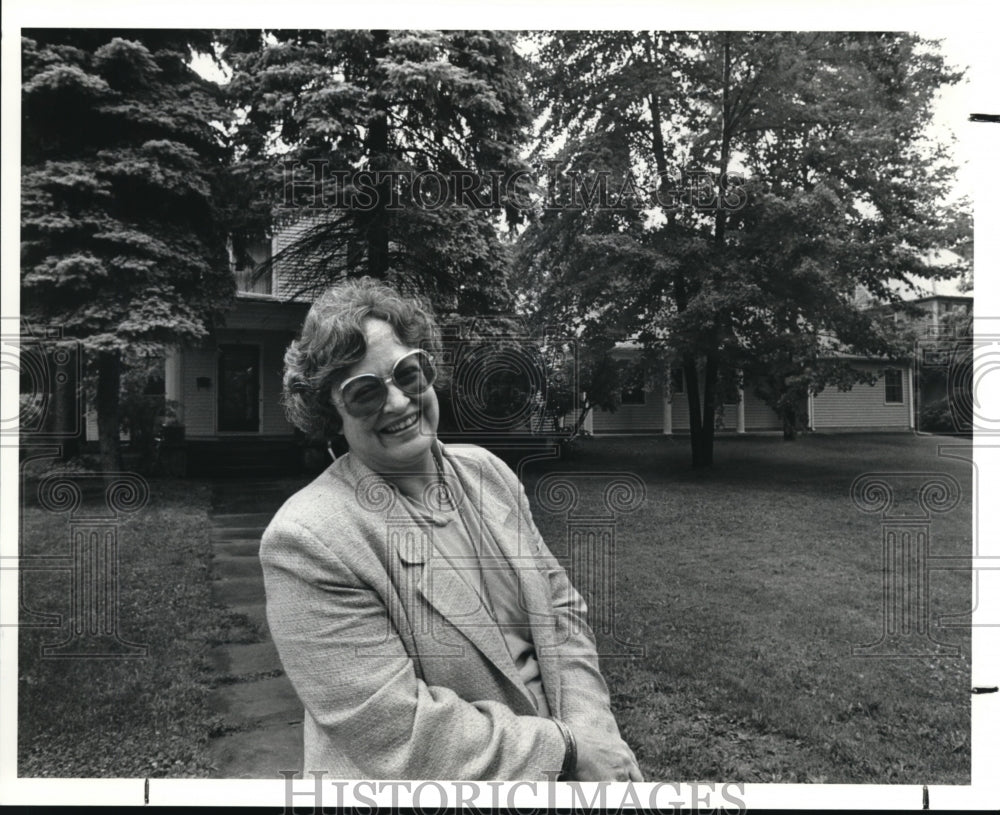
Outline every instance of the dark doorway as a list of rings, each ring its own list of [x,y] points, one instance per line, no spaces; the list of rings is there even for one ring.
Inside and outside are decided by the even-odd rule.
[[[260,359],[259,347],[254,345],[222,345],[219,350],[218,383],[218,431],[223,432],[255,432],[259,431]]]

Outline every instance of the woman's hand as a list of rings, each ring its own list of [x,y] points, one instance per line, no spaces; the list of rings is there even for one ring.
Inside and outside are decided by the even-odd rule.
[[[574,780],[581,781],[627,781],[642,782],[643,777],[633,753],[627,744],[618,736],[609,735],[606,731],[589,728],[585,726],[573,726],[573,732],[577,745],[577,759]]]

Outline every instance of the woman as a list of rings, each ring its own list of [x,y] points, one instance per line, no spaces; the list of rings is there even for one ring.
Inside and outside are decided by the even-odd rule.
[[[618,734],[583,603],[536,530],[523,489],[512,471],[494,455],[476,446],[442,444],[435,438],[438,421],[434,357],[440,350],[440,335],[428,307],[368,278],[335,285],[316,301],[285,357],[284,398],[288,418],[305,433],[327,439],[342,433],[350,451],[282,506],[265,533],[261,548],[269,627],[285,669],[304,705],[304,769],[343,778],[509,780],[517,779],[642,780],[633,753]]]

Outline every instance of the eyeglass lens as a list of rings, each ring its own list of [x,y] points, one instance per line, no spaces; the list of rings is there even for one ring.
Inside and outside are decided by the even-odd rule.
[[[391,379],[402,392],[409,396],[416,396],[426,391],[434,383],[436,372],[432,360],[425,352],[418,350],[401,357],[393,367]],[[356,417],[368,416],[379,410],[384,404],[388,393],[385,381],[373,374],[365,374],[350,381],[342,392],[344,406],[350,414]]]

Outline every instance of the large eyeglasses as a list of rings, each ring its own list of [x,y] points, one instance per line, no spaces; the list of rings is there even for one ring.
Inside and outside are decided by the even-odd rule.
[[[414,350],[400,357],[395,363],[389,376],[382,378],[370,373],[361,374],[348,379],[341,384],[339,390],[343,405],[348,414],[356,418],[365,418],[378,412],[385,404],[388,394],[387,384],[391,381],[401,391],[408,396],[419,396],[432,386],[436,378],[436,370],[431,356],[423,350]]]

